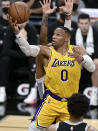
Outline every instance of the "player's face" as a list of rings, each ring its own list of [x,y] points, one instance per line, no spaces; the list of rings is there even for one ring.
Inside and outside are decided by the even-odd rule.
[[[58,48],[65,44],[65,39],[66,35],[65,37],[65,31],[63,29],[59,28],[57,28],[54,32],[52,39],[52,45],[56,48]]]
[[[80,19],[78,23],[78,26],[81,30],[82,34],[86,35],[87,34],[89,29],[90,23],[89,19]]]

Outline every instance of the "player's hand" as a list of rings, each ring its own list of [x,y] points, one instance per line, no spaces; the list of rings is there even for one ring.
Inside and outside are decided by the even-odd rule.
[[[59,7],[60,11],[60,13],[71,14],[72,13],[73,5],[73,0],[64,0],[65,4],[65,6],[61,6]]]
[[[72,46],[72,50],[73,52],[72,53],[68,52],[68,56],[72,58],[74,58],[75,61],[78,61],[79,65],[83,60],[83,57],[82,56],[87,54],[85,49],[81,46]]]
[[[76,61],[80,64],[84,59],[83,59],[82,55],[77,54],[79,53],[74,52],[70,53],[71,52],[68,52],[68,56],[75,59],[73,60]]]
[[[56,6],[52,9],[50,8],[51,2],[51,0],[43,0],[43,2],[40,1],[41,7],[42,5],[43,14],[45,15],[49,15],[55,11],[57,7]]]
[[[8,20],[10,25],[15,33],[18,33],[19,31],[18,24],[17,26],[17,21],[13,21],[12,17],[8,14],[7,13]]]
[[[81,55],[86,55],[87,53],[84,47],[82,46],[72,46],[72,51]]]

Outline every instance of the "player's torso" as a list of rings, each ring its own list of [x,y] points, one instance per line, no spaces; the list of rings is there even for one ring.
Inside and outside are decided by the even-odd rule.
[[[51,58],[49,63],[47,67],[45,67],[46,76],[45,79],[45,84],[46,88],[50,90],[53,93],[61,97],[62,97],[66,98],[71,96],[73,93],[77,93],[78,92],[80,76],[81,72],[81,67],[77,62],[73,60],[73,58],[68,57],[67,53],[65,56],[64,56],[54,50],[53,47],[49,47],[51,48]],[[71,46],[69,50],[71,53]]]

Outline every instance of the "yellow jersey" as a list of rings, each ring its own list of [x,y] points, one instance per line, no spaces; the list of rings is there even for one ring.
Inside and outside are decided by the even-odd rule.
[[[56,95],[57,95],[64,98],[68,98],[68,97],[72,96],[73,93],[78,93],[79,88],[79,84],[81,73],[81,65],[76,61],[74,61],[74,58],[70,58],[67,53],[65,56],[60,54],[61,53],[56,52],[56,51],[52,46],[50,47],[51,51],[51,57],[47,67],[44,67],[46,73],[45,82],[45,87],[50,90],[50,91]],[[70,45],[69,52],[72,52],[71,46]]]

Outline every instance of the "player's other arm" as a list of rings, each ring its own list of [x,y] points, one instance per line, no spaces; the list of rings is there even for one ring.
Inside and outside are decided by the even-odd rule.
[[[50,57],[50,48],[45,46],[39,45],[40,46],[31,45],[30,46],[28,42],[21,33],[20,33],[16,35],[17,42],[20,48],[25,55],[28,56],[36,57],[36,56],[40,55],[48,57]]]
[[[84,67],[84,68],[90,72],[94,72],[95,70],[95,65],[93,61],[89,55],[87,55],[87,53],[85,49],[81,46],[72,46],[72,50],[73,52],[72,53],[68,52],[69,57],[75,58],[73,59],[79,62],[77,63],[81,63]]]
[[[28,0],[30,1],[26,2],[29,8],[31,8],[35,1],[36,0]]]
[[[11,26],[16,35],[17,42],[20,48],[26,56],[30,56],[35,57],[39,54],[44,56],[49,57],[50,55],[50,48],[48,47],[42,46],[44,47],[40,46],[31,45],[30,46],[28,42],[20,32],[18,27],[17,22],[13,22],[12,19],[12,17],[8,15],[8,19],[9,23]]]

